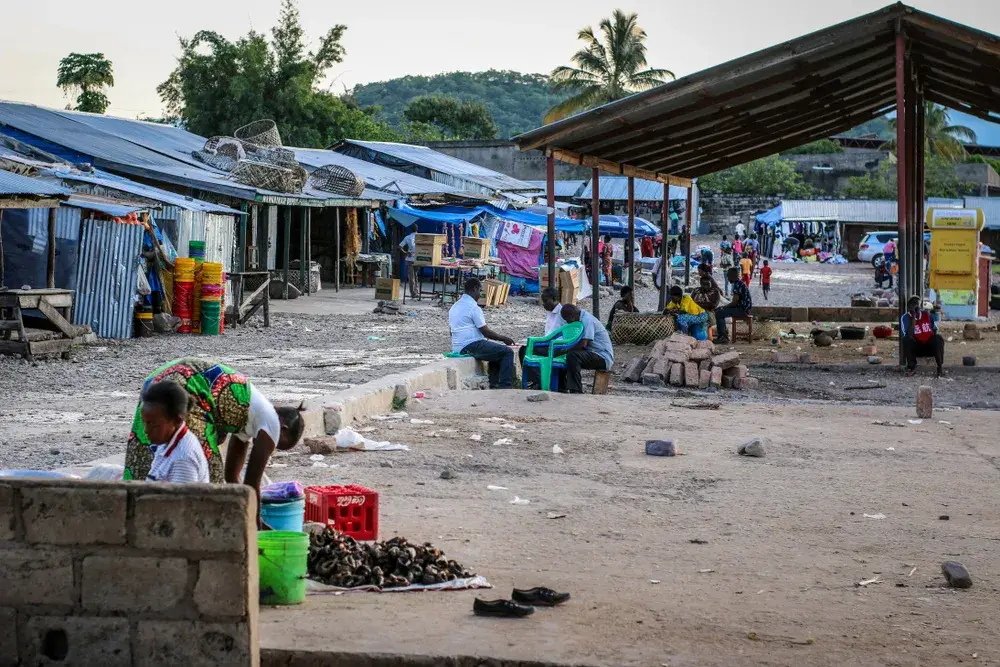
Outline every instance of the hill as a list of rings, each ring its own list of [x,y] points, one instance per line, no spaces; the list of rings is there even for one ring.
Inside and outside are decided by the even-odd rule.
[[[466,101],[481,101],[486,105],[499,129],[499,138],[507,138],[540,126],[545,112],[561,100],[562,96],[554,94],[549,88],[547,75],[527,74],[510,71],[489,70],[485,72],[454,72],[428,76],[407,76],[387,81],[356,85],[350,93],[361,106],[379,105],[385,119],[394,126],[401,121],[403,111],[410,101],[424,95],[440,95]]]

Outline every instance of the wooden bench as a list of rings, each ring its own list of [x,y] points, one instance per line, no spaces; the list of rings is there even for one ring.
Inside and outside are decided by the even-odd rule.
[[[737,342],[741,337],[745,337],[747,343],[752,343],[753,315],[736,316],[732,316],[732,331],[731,338],[732,342]],[[737,326],[737,323],[741,323],[745,324],[745,333],[740,332]]]
[[[74,338],[82,332],[81,328],[69,322],[73,301],[73,292],[69,290],[49,288],[51,289],[6,290],[0,293],[0,354],[19,354],[25,359],[30,361],[39,356],[57,356],[66,354],[72,345]],[[26,310],[38,310],[56,330],[52,332],[31,330],[25,327],[22,313]]]

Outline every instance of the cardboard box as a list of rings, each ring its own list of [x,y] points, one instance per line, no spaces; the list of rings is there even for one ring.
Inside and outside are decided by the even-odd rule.
[[[571,304],[575,305],[577,301],[576,298],[577,290],[572,287],[563,287],[560,291],[560,304]]]
[[[375,299],[382,301],[395,301],[399,299],[399,295],[400,283],[399,279],[387,278],[376,278],[375,283]]]
[[[417,243],[414,252],[414,266],[437,266],[441,265],[443,254],[444,244],[423,244]]]
[[[559,280],[560,288],[572,288],[575,290],[580,287],[579,269],[574,268],[569,270],[561,270],[559,273]]]
[[[417,233],[415,236],[415,245],[445,245],[447,242],[447,235],[441,234],[433,234]]]
[[[463,257],[466,259],[487,259],[490,255],[490,249],[491,247],[489,239],[474,237],[463,237],[462,241],[463,247]]]

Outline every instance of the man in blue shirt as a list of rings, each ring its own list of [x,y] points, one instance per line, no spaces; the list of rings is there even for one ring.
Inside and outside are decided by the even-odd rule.
[[[495,333],[486,326],[484,314],[478,303],[481,292],[481,282],[475,278],[469,278],[465,283],[465,293],[449,310],[449,320],[453,352],[468,355],[480,361],[487,362],[489,368],[490,388],[509,389],[513,387],[514,364],[514,352],[509,346],[515,344],[512,338]]]
[[[580,321],[584,327],[583,337],[578,345],[566,354],[566,381],[565,386],[568,393],[583,393],[581,369],[610,371],[613,365],[613,347],[607,331],[602,323],[590,313],[579,309],[576,305],[564,304],[560,314],[567,323]]]
[[[740,274],[736,268],[730,268],[727,273],[727,281],[730,285],[732,290],[732,298],[729,304],[715,310],[717,331],[718,335],[714,342],[718,344],[725,344],[730,342],[726,323],[726,319],[734,316],[742,317],[751,313],[752,301],[748,287],[740,279]]]

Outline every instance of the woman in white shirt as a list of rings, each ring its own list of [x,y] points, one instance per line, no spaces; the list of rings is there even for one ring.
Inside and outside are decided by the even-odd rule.
[[[191,432],[186,424],[191,398],[181,385],[168,381],[150,385],[142,395],[141,417],[149,440],[156,445],[152,463],[146,477],[147,481],[179,483],[201,482],[206,484],[210,481],[208,463],[198,438]]]

